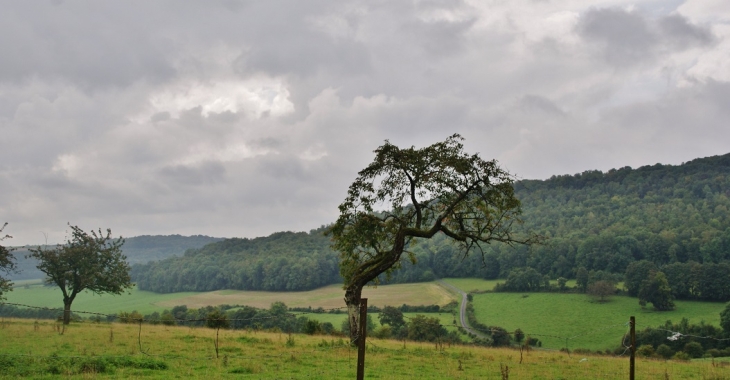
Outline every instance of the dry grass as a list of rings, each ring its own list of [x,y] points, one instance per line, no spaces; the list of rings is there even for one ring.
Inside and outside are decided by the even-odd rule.
[[[344,307],[344,292],[341,285],[331,285],[310,291],[292,292],[276,292],[223,290],[196,294],[184,297],[154,303],[155,305],[168,308],[178,305],[186,305],[191,308],[198,308],[210,305],[233,304],[246,305],[261,308],[267,308],[275,301],[280,301],[291,307],[322,307],[326,309]],[[437,284],[431,283],[399,284],[365,288],[362,296],[368,298],[368,304],[382,307],[386,305],[399,306],[403,304],[416,305],[445,305],[453,300],[453,295]]]

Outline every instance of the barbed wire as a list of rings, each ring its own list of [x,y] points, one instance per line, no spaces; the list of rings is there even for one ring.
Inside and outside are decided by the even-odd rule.
[[[643,325],[637,325],[638,328],[640,326],[646,328],[650,328],[657,331],[662,331],[672,334],[666,338],[669,340],[674,341],[678,339],[683,337],[687,337],[699,339],[706,339],[718,341],[730,341],[730,338],[717,338],[713,336],[702,336],[690,334],[682,333],[677,331],[661,328],[654,327]]]

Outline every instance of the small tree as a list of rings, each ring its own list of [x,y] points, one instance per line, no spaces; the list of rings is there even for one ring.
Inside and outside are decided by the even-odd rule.
[[[380,311],[378,319],[381,325],[389,325],[395,328],[405,325],[403,314],[400,310],[392,306],[386,306]]]
[[[585,292],[586,292],[588,284],[589,278],[589,273],[588,271],[585,267],[581,266],[577,269],[576,276],[576,284],[580,291]]]
[[[663,272],[657,271],[651,271],[646,279],[642,283],[638,295],[640,304],[644,305],[648,302],[652,304],[655,310],[664,311],[673,310],[675,306],[671,289]]]
[[[5,246],[0,245],[0,272],[4,272],[6,274],[10,274],[11,272],[15,272],[15,259],[12,253],[13,249],[4,247]],[[9,291],[12,291],[12,287],[13,283],[0,275],[0,300],[5,300],[3,294]],[[4,228],[8,225],[5,222],[1,228],[0,226],[0,242],[6,239],[13,238],[9,235],[2,235]]]
[[[64,307],[63,322],[66,326],[70,320],[72,303],[80,292],[86,290],[98,294],[106,293],[120,294],[132,286],[129,273],[130,267],[121,251],[124,239],[120,237],[116,240],[111,237],[111,230],[107,229],[105,234],[100,230],[87,233],[78,227],[69,225],[71,229],[71,237],[65,245],[58,245],[55,249],[32,248],[28,256],[39,260],[37,268],[47,275],[46,282],[57,286],[62,290]]]
[[[350,187],[345,201],[339,206],[340,216],[327,233],[332,236],[332,248],[340,253],[340,270],[345,283],[345,299],[350,315],[350,334],[356,344],[359,339],[357,332],[357,312],[363,287],[372,282],[377,284],[379,275],[388,274],[400,267],[403,252],[413,264],[416,256],[407,250],[414,239],[429,239],[439,232],[458,242],[465,255],[475,249],[484,257],[483,245],[491,242],[518,243],[530,243],[533,238],[519,239],[512,235],[513,226],[520,221],[520,201],[514,196],[513,177],[497,165],[496,161],[485,161],[477,155],[468,155],[463,151],[462,138],[454,134],[446,140],[421,149],[411,148],[401,149],[388,142],[376,149],[374,161],[360,172]]]
[[[216,337],[214,341],[214,345],[216,354],[217,359],[219,355],[219,331],[221,328],[226,329],[229,327],[229,321],[226,313],[219,309],[215,309],[207,314],[206,319],[206,326],[216,330]]]
[[[601,280],[593,283],[588,286],[586,293],[590,296],[602,303],[607,301],[615,292],[615,285],[609,281]]]
[[[730,336],[730,303],[728,303],[720,314],[720,318],[721,320],[720,324],[724,331],[727,336]]]

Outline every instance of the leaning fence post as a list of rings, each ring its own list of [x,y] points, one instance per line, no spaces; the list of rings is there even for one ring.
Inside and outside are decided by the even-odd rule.
[[[358,349],[357,376],[357,380],[364,380],[365,351],[366,345],[367,321],[367,298],[362,298],[360,304],[359,330]]]
[[[635,317],[631,315],[630,320],[630,349],[631,353],[630,360],[630,380],[635,380],[635,362],[636,346],[635,323]]]

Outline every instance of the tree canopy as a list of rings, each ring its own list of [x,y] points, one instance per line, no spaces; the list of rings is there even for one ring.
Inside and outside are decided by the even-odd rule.
[[[121,251],[121,247],[124,243],[124,238],[112,239],[110,228],[104,233],[100,230],[87,233],[76,226],[71,226],[71,238],[63,245],[59,245],[52,249],[41,247],[30,249],[29,257],[36,258],[39,262],[37,268],[47,275],[46,282],[57,286],[62,290],[64,306],[64,324],[68,324],[70,319],[70,310],[72,302],[79,293],[85,290],[99,294],[104,293],[119,294],[132,286],[129,272],[130,267]]]
[[[13,249],[5,247],[0,244],[0,273],[8,274],[15,270],[15,262],[14,257],[12,253]],[[0,300],[4,299],[3,295],[4,293],[12,290],[12,282],[4,277],[0,275]],[[0,242],[11,237],[10,235],[2,235],[4,228],[8,225],[5,222],[1,228],[0,226]]]
[[[360,302],[362,288],[370,282],[376,282],[382,273],[389,274],[400,266],[403,252],[407,252],[411,262],[415,262],[415,255],[407,250],[414,239],[428,239],[440,233],[457,242],[464,255],[475,249],[484,255],[484,246],[493,241],[511,244],[517,242],[528,243],[530,239],[519,239],[512,235],[513,224],[520,223],[520,201],[514,196],[513,177],[498,166],[496,161],[485,161],[476,154],[470,155],[463,151],[462,137],[456,134],[443,141],[418,150],[414,147],[402,149],[388,142],[376,149],[374,161],[359,173],[349,190],[344,202],[339,206],[340,216],[328,232],[332,237],[332,248],[340,254],[340,271],[345,283],[347,306],[357,307]],[[351,323],[351,335],[355,337],[357,323]]]

